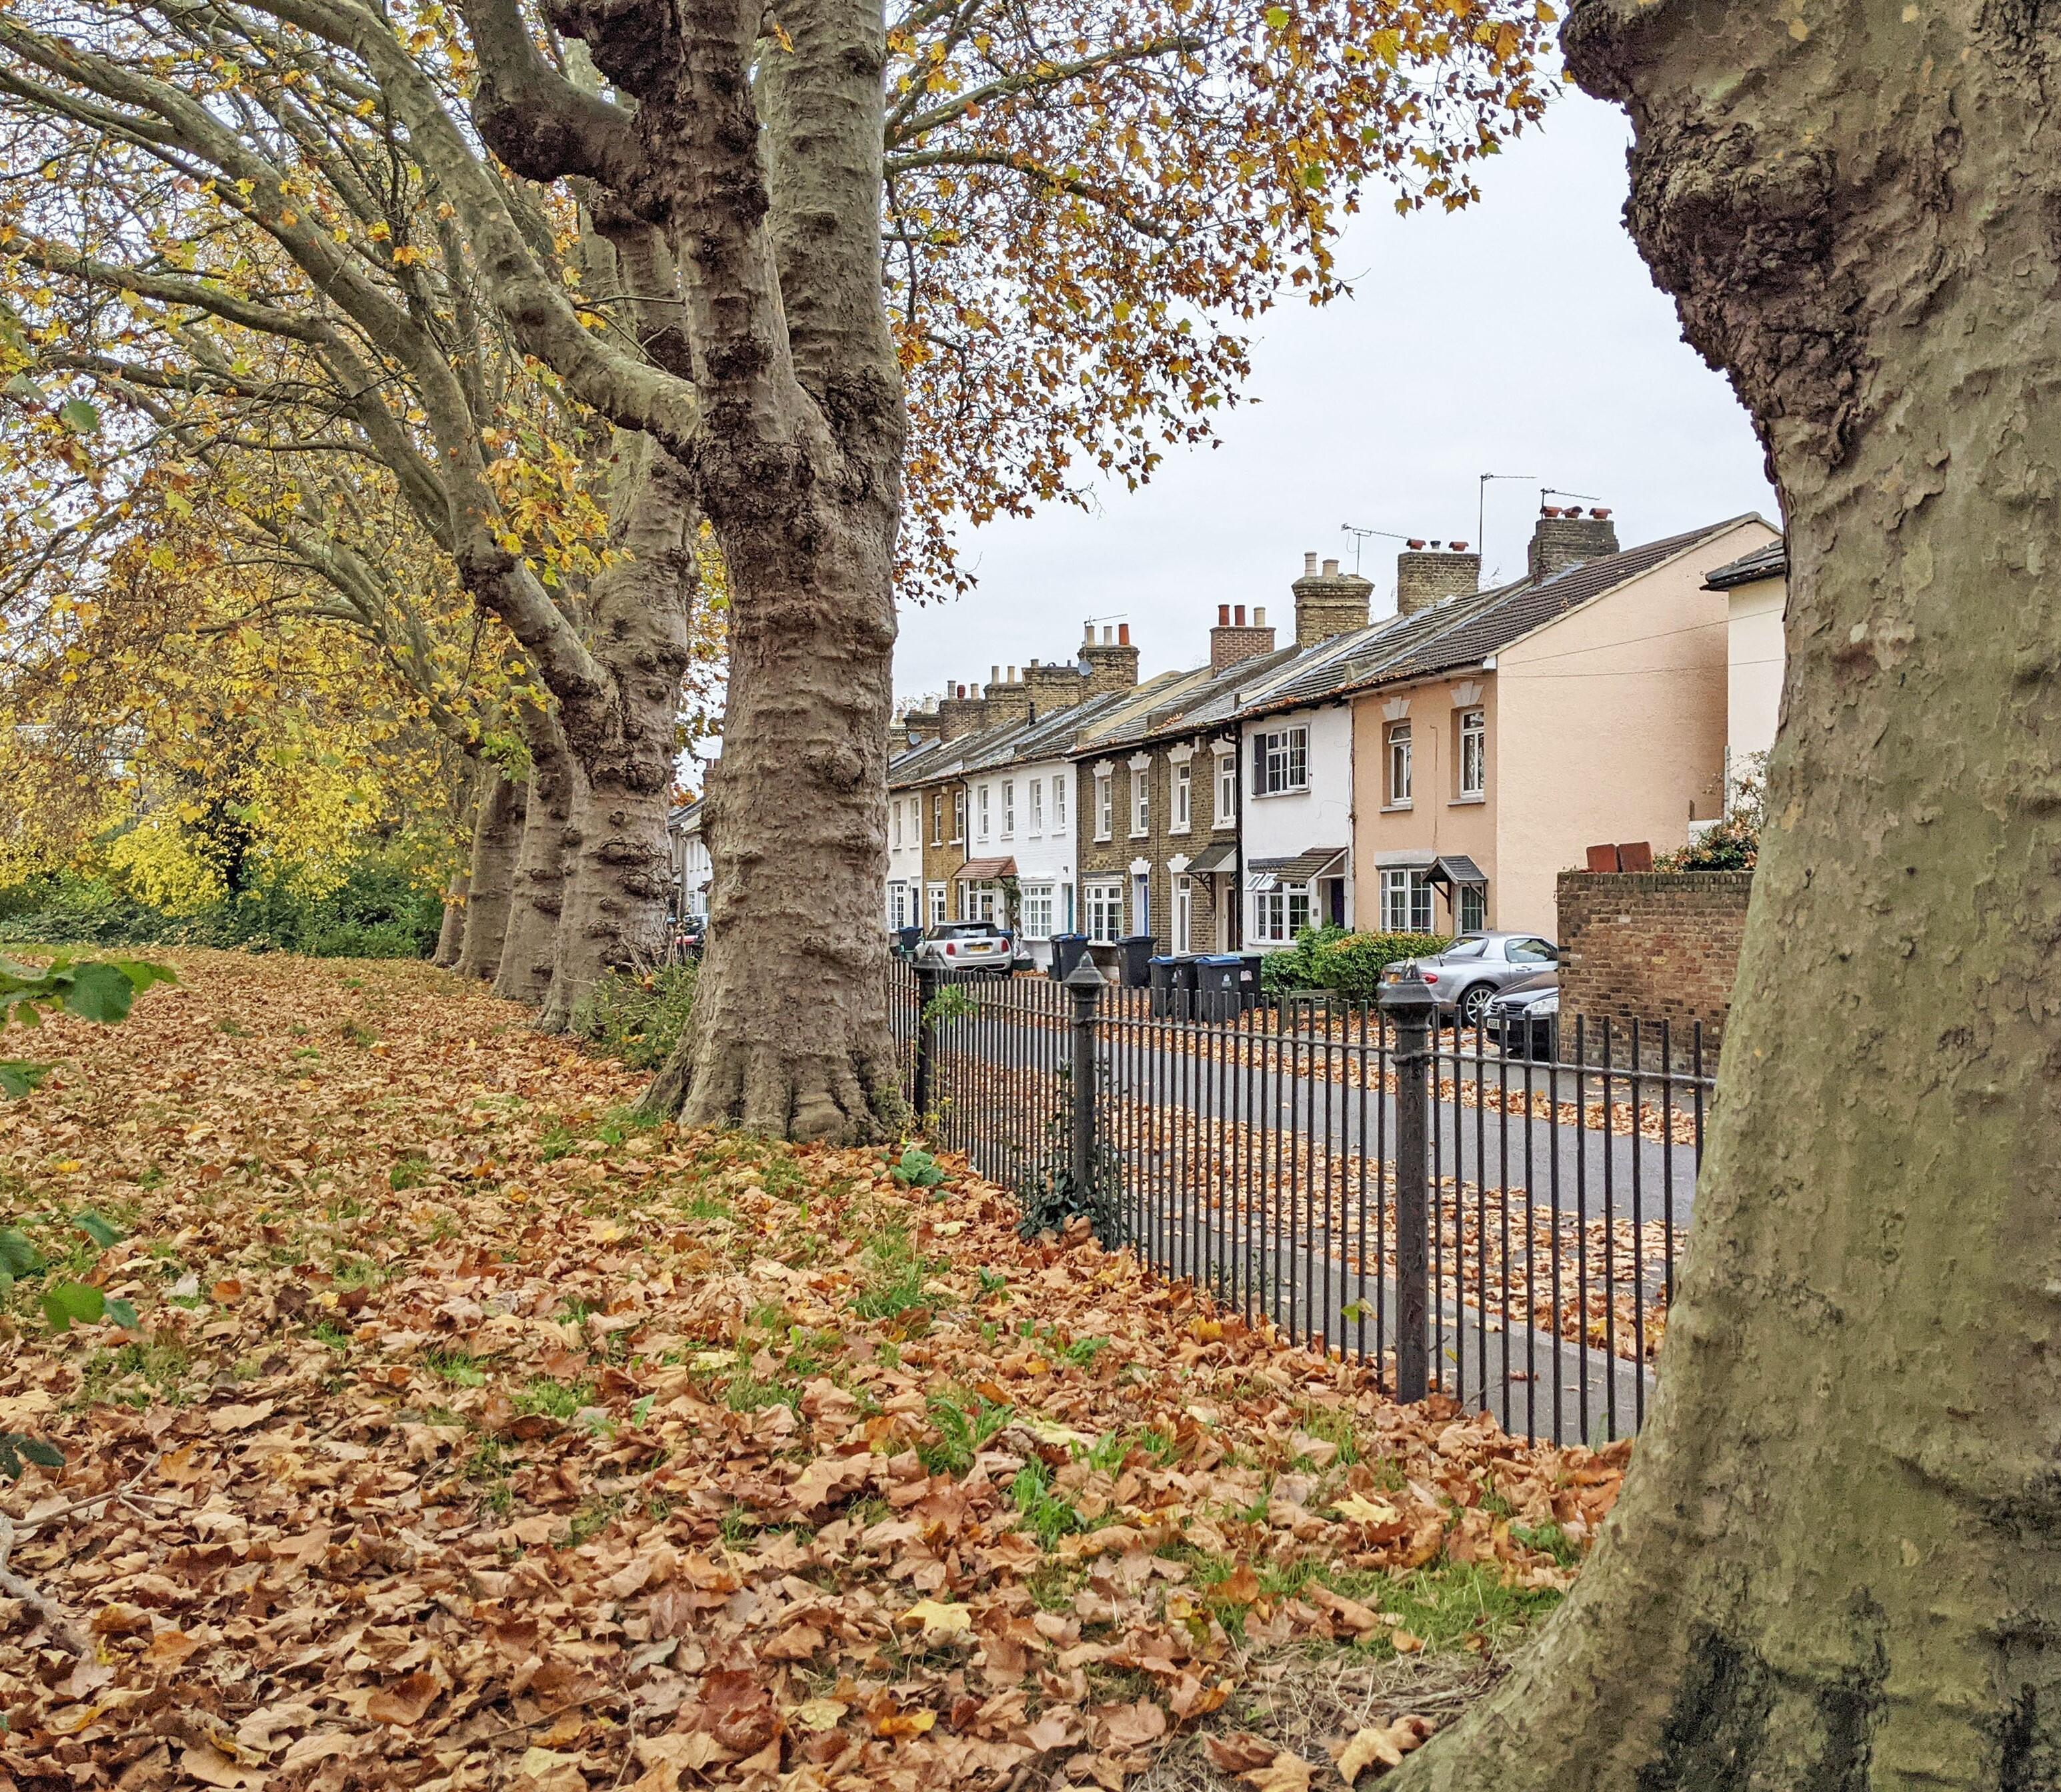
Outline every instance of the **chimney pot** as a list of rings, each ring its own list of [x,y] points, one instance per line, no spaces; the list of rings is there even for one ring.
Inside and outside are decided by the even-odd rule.
[[[1427,544],[1424,538],[1408,538],[1407,545],[1411,550],[1420,551],[1425,549]]]
[[[1607,507],[1592,507],[1590,514],[1594,520],[1608,520],[1611,514],[1611,510]]]
[[[1469,544],[1464,540],[1455,540],[1449,544],[1451,550],[1455,553],[1464,552],[1467,549]]]
[[[1127,622],[1118,625],[1118,638],[1119,645],[1130,646],[1130,629]]]
[[[1337,558],[1326,558],[1323,563],[1323,575],[1327,578],[1334,578],[1338,575],[1339,563]]]
[[[1566,507],[1563,514],[1567,517],[1571,518],[1578,518],[1583,515],[1582,507],[1579,506]]]
[[[1252,626],[1255,628],[1263,628],[1267,626],[1266,618],[1267,612],[1263,606],[1254,609],[1252,614]]]
[[[1016,667],[1012,664],[1007,667],[1007,682],[1012,685],[1018,682]]]
[[[1231,606],[1227,604],[1219,604],[1218,627],[1230,626]]]
[[[1244,605],[1235,606],[1233,612],[1236,625],[1242,627],[1247,625],[1247,610]]]
[[[1001,682],[1001,668],[999,665],[991,665],[990,683],[998,683]]]
[[[1541,515],[1551,518],[1557,518],[1563,514],[1559,506],[1542,506]]]
[[[1314,552],[1306,552],[1304,555],[1304,577],[1315,576],[1318,570],[1318,554]]]

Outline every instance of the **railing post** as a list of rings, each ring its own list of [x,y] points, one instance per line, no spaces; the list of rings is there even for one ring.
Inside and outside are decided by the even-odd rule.
[[[1414,974],[1380,988],[1380,1010],[1397,1023],[1397,1038],[1393,1058],[1397,1078],[1395,1148],[1396,1398],[1405,1404],[1423,1400],[1430,1390],[1428,1205],[1428,1143],[1434,1000],[1430,987]]]
[[[921,962],[915,966],[918,1006],[912,1103],[918,1125],[923,1125],[930,1112],[935,1052],[935,1022],[932,1017],[932,1006],[942,981],[938,967]]]
[[[1095,1031],[1104,980],[1090,957],[1085,954],[1063,981],[1072,1002],[1071,1038],[1072,1128],[1070,1154],[1070,1168],[1076,1199],[1085,1200],[1092,1194],[1095,1182],[1097,1118]]]

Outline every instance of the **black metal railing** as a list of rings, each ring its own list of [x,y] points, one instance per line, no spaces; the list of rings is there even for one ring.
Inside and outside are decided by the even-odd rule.
[[[1712,1085],[1701,1030],[1578,1019],[1555,1030],[1540,1058],[1504,1053],[1487,1031],[1436,1024],[1421,984],[1390,989],[1380,1006],[1288,996],[1247,1006],[1203,993],[916,970],[895,960],[888,992],[909,1097],[937,1147],[964,1153],[982,1176],[1029,1196],[1060,1186],[1099,1194],[1103,1229],[1169,1275],[1209,1287],[1226,1311],[1272,1321],[1295,1342],[1370,1362],[1386,1387],[1408,1399],[1435,1386],[1525,1437],[1599,1442],[1629,1434],[1643,1422],[1694,1194]]]

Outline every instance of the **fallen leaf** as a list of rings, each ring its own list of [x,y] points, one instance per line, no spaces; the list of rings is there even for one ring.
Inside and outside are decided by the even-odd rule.
[[[418,1670],[395,1681],[386,1683],[368,1700],[365,1714],[374,1721],[402,1726],[411,1726],[419,1722],[436,1699],[441,1690],[438,1681],[428,1671]]]

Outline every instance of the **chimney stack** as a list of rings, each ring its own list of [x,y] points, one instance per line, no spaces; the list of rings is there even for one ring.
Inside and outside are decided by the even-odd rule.
[[[1138,682],[1139,652],[1130,642],[1127,622],[1115,629],[1104,624],[1100,642],[1095,641],[1093,624],[1087,625],[1080,662],[1087,674],[1086,695],[1091,697],[1135,687]]]
[[[1264,608],[1254,610],[1252,622],[1248,625],[1246,605],[1219,605],[1219,624],[1211,630],[1210,670],[1214,674],[1243,662],[1274,652],[1274,630],[1266,626]]]
[[[1367,626],[1371,582],[1357,575],[1341,574],[1337,559],[1326,559],[1319,573],[1316,554],[1305,554],[1305,572],[1292,586],[1295,602],[1297,646],[1305,647]]]
[[[968,695],[968,686],[962,683],[951,686],[946,697],[938,703],[941,739],[948,742],[978,731],[987,726],[986,699],[979,695]]]
[[[998,678],[990,681],[985,691],[986,712],[984,726],[994,726],[1031,720],[1033,699],[1030,687],[1016,678],[1016,668],[1010,666],[1006,680]],[[991,668],[998,674],[1002,668]]]
[[[1028,693],[1033,717],[1041,717],[1080,703],[1087,694],[1087,682],[1079,666],[1072,662],[1041,663],[1033,661],[1024,670],[1024,682]]]
[[[1585,518],[1578,508],[1542,507],[1527,553],[1528,574],[1534,582],[1543,581],[1571,566],[1621,551],[1609,509],[1595,507]]]
[[[1451,596],[1473,594],[1479,587],[1481,557],[1479,552],[1466,552],[1467,542],[1453,542],[1450,550],[1426,549],[1414,542],[1397,558],[1397,608],[1399,615],[1408,616]]]
[[[936,708],[932,707],[927,710],[910,710],[904,714],[900,723],[909,744],[912,746],[920,742],[940,738],[942,730],[941,721]]]

